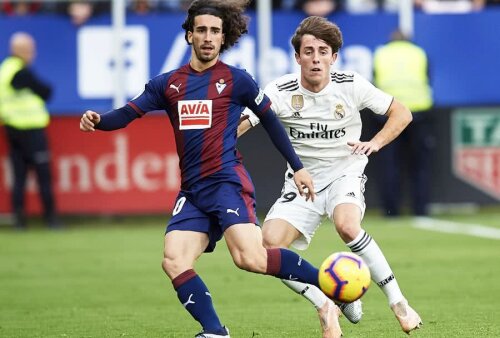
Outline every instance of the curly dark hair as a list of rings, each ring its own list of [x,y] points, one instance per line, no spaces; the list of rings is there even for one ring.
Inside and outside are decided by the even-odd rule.
[[[322,17],[314,16],[310,16],[301,22],[295,32],[291,40],[291,43],[296,53],[300,55],[300,49],[303,36],[307,34],[311,35],[326,42],[332,49],[333,53],[337,53],[342,46],[343,43],[342,34],[338,26],[335,24]]]
[[[248,32],[248,27],[249,17],[243,13],[251,0],[194,0],[189,7],[187,16],[182,26],[185,31],[185,40],[190,44],[188,40],[188,31],[193,32],[194,26],[194,18],[197,16],[207,14],[213,15],[222,19],[222,31],[225,36],[224,43],[221,47],[221,53],[228,49],[236,43],[240,37],[242,35]]]

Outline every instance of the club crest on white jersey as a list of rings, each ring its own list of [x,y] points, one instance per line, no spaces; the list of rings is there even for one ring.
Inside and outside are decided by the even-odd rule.
[[[179,100],[178,103],[179,125],[179,130],[200,129],[206,129],[211,127],[212,119],[212,100]]]
[[[334,107],[333,112],[334,118],[337,120],[339,120],[345,117],[346,113],[342,104],[338,104]]]

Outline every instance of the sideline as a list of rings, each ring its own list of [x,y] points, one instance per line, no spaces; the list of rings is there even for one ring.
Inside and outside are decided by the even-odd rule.
[[[460,223],[449,221],[439,220],[427,217],[416,217],[412,224],[413,227],[425,230],[448,233],[461,234],[478,237],[500,240],[500,229],[496,228],[488,227],[483,225],[466,223]]]

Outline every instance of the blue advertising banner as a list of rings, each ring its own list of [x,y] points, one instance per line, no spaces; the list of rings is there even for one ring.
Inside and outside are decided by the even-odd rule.
[[[0,59],[8,55],[8,41],[11,34],[17,31],[27,31],[37,40],[38,54],[34,67],[41,77],[53,84],[55,93],[49,105],[51,112],[56,115],[78,114],[87,108],[105,112],[112,107],[114,61],[112,55],[113,35],[109,16],[94,18],[82,27],[76,27],[64,16],[39,15],[31,17],[0,17]],[[500,77],[500,9],[489,9],[482,12],[457,15],[430,15],[416,12],[414,41],[428,52],[431,65],[430,71],[436,105],[443,107],[466,106],[484,106],[500,104],[500,93],[497,82]],[[158,74],[175,68],[188,61],[190,50],[185,41],[181,25],[184,19],[184,14],[165,13],[148,16],[128,16],[125,34],[126,89],[128,97],[133,97],[141,91],[148,79]],[[345,43],[335,68],[355,70],[371,80],[373,51],[380,45],[386,42],[392,30],[397,26],[398,19],[396,14],[381,13],[366,15],[349,15],[344,12],[330,16],[343,30]],[[297,70],[289,40],[299,22],[304,18],[304,14],[297,12],[275,12],[273,16],[273,47],[268,56],[269,77],[273,78]],[[244,68],[253,75],[257,77],[257,53],[256,28],[257,20],[251,12],[250,32],[234,48],[223,55],[223,61]]]

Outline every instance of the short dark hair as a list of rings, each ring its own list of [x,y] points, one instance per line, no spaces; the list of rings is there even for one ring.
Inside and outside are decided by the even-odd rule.
[[[249,18],[244,12],[250,0],[194,0],[189,7],[187,16],[182,26],[185,31],[185,38],[189,45],[188,34],[189,31],[193,32],[194,26],[194,20],[196,16],[207,14],[219,17],[222,21],[222,31],[225,36],[224,43],[221,47],[221,53],[235,44],[242,35],[248,32],[248,26]]]
[[[291,40],[291,43],[296,53],[300,55],[300,49],[303,36],[307,34],[311,35],[326,42],[332,49],[332,53],[337,53],[342,46],[343,43],[342,34],[339,27],[334,23],[322,17],[314,16],[310,16],[302,21],[297,28]]]

